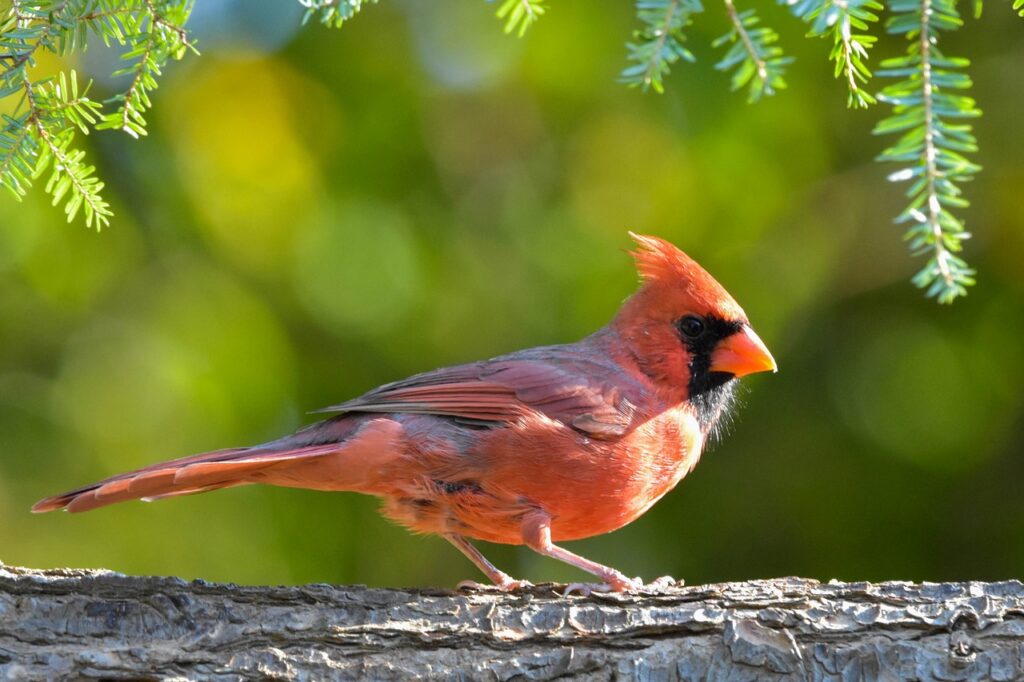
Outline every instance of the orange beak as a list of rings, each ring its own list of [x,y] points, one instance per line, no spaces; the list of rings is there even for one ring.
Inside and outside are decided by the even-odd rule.
[[[727,372],[739,377],[758,372],[767,371],[777,372],[777,364],[764,343],[749,326],[744,325],[742,329],[736,333],[727,337],[717,345],[711,356],[710,371],[715,372]]]

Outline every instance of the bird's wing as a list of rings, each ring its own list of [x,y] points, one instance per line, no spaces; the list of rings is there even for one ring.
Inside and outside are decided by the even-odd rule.
[[[611,380],[612,371],[608,367],[580,360],[557,362],[528,358],[500,358],[492,360],[436,370],[383,386],[350,401],[323,409],[318,412],[358,412],[411,413],[447,416],[487,425],[507,423],[537,412],[596,437],[610,437],[625,434],[631,426],[635,407],[617,382]]]

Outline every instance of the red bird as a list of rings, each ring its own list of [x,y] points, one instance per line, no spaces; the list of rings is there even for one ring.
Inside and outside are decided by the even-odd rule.
[[[603,583],[592,588],[619,591],[641,587],[643,582],[552,544],[607,533],[636,520],[695,467],[704,445],[731,404],[738,376],[776,369],[776,363],[734,299],[697,263],[665,240],[630,234],[641,248],[633,253],[642,283],[607,326],[573,344],[533,348],[478,362],[431,371],[379,387],[350,401],[322,410],[339,414],[263,445],[217,451],[160,463],[39,501],[33,512],[63,509],[76,513],[131,499],[149,500],[255,483],[323,490],[352,491],[380,497],[384,515],[416,532],[439,534],[460,550],[497,586],[506,591],[524,585],[492,565],[467,539],[522,545],[596,575]]]

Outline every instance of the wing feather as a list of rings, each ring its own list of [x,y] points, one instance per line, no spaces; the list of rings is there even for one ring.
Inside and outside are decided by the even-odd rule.
[[[618,387],[608,365],[591,365],[577,358],[570,364],[530,358],[506,358],[436,370],[385,385],[353,400],[326,408],[317,412],[370,412],[428,414],[466,419],[498,425],[515,421],[538,412],[593,436],[606,437],[624,434],[631,425],[635,408]]]

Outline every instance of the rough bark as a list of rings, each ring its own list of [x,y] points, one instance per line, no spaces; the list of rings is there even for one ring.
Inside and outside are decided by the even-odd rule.
[[[892,583],[828,583],[792,578],[664,589],[660,593],[562,598],[549,585],[510,595],[483,592],[377,589],[355,586],[249,587],[156,577],[134,577],[98,570],[34,570],[0,566],[0,679],[244,679],[547,679],[573,676],[585,679],[636,678],[647,680],[1024,680],[1024,586],[1019,582],[930,584]]]

